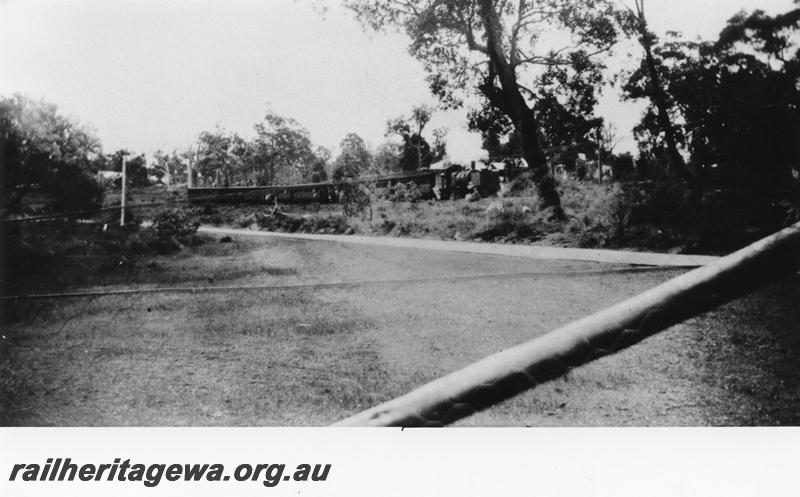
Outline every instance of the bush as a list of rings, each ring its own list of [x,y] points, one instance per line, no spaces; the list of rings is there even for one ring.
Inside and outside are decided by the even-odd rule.
[[[564,230],[582,247],[598,247],[614,245],[621,240],[629,223],[630,215],[630,191],[617,184],[600,184],[570,179],[561,182],[559,189],[562,201],[562,205],[569,218]]]
[[[137,212],[137,209],[125,208],[125,223],[124,230],[128,232],[135,232],[140,229],[142,220],[139,216],[140,212]],[[115,230],[119,227],[120,215],[121,208],[117,202],[114,209],[106,210],[101,218],[103,222],[107,224],[110,229]]]
[[[186,212],[178,209],[171,208],[162,210],[155,214],[152,228],[157,237],[162,238],[170,238],[182,243],[195,235],[199,226],[192,216]]]
[[[509,197],[514,197],[531,196],[535,195],[536,190],[534,181],[533,181],[531,173],[526,172],[519,175],[507,184],[502,190],[502,196]]]
[[[85,212],[90,213],[98,210],[102,205],[104,194],[104,189],[102,184],[92,176],[78,166],[70,164],[62,165],[52,177],[45,187],[55,200],[49,205],[51,209],[57,212]]]
[[[393,202],[411,202],[413,203],[419,201],[422,197],[422,193],[416,183],[398,183],[390,195],[389,200]]]
[[[623,185],[627,195],[627,202],[631,211],[630,216],[630,224],[679,224],[690,222],[697,214],[696,207],[690,199],[690,189],[684,185],[673,181],[653,181],[640,185],[631,183]]]
[[[371,219],[371,195],[369,191],[365,186],[356,183],[344,182],[338,185],[341,205],[345,215],[349,217],[362,216],[365,211],[369,210]]]
[[[478,238],[485,241],[498,241],[537,240],[543,236],[542,229],[547,226],[547,222],[527,206],[514,205],[510,203],[505,203],[491,209],[486,213],[486,218],[468,235],[473,238]]]

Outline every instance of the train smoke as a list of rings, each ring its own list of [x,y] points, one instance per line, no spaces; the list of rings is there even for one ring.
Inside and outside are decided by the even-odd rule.
[[[455,164],[469,165],[471,161],[488,160],[488,152],[482,148],[482,140],[479,134],[473,133],[463,128],[453,128],[448,131],[446,142],[446,159]]]

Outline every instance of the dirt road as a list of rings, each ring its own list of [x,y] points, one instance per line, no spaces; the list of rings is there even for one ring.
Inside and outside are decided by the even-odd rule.
[[[219,235],[249,236],[309,240],[386,247],[420,249],[450,252],[455,252],[530,258],[541,260],[557,260],[672,267],[698,267],[717,260],[715,256],[655,253],[599,249],[583,249],[516,244],[485,243],[445,240],[369,236],[268,232],[205,226],[200,228],[201,232]]]
[[[235,252],[217,256],[172,258],[156,265],[172,285],[261,285],[275,288],[196,294],[175,293],[128,295],[20,303],[23,319],[8,331],[16,382],[4,408],[5,425],[324,425],[405,392],[425,382],[648,289],[687,270],[580,261],[539,260],[531,258],[267,237],[240,237]],[[462,421],[462,425],[563,426],[628,426],[767,425],[800,424],[800,278],[796,277],[676,327],[620,354],[600,360],[494,408]]]

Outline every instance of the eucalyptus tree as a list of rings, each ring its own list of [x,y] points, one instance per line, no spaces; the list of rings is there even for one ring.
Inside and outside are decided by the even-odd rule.
[[[792,169],[800,163],[800,149],[797,138],[800,132],[800,6],[797,0],[798,7],[782,14],[768,15],[762,11],[740,12],[730,19],[715,41],[684,41],[674,32],[652,46],[652,56],[657,65],[657,75],[669,109],[662,113],[653,94],[655,87],[649,65],[644,64],[632,74],[625,87],[626,93],[630,98],[650,98],[651,104],[637,129],[639,139],[648,139],[650,148],[662,153],[671,148],[660,117],[668,115],[673,119],[668,128],[673,130],[675,141],[685,146],[690,153],[693,169],[700,172],[703,180],[744,183],[750,191],[760,187],[769,189],[777,182],[790,181]]]
[[[689,182],[693,182],[694,176],[678,150],[678,144],[679,138],[672,117],[674,113],[674,101],[666,90],[661,60],[654,53],[654,48],[658,42],[658,38],[649,28],[645,12],[645,5],[644,0],[634,0],[634,8],[630,10],[634,17],[634,28],[639,42],[644,52],[641,67],[639,71],[640,76],[644,76],[645,85],[641,89],[640,96],[648,96],[652,103],[651,116],[657,123],[663,136],[667,151],[667,173]]]
[[[317,146],[315,150],[313,160],[303,168],[302,177],[304,181],[313,183],[322,182],[327,180],[329,164],[332,155],[330,150],[322,146]]]
[[[188,171],[187,164],[193,155],[191,151],[182,153],[176,150],[169,153],[157,149],[153,156],[154,161],[153,168],[153,173],[166,184],[171,185],[186,183],[188,179]]]
[[[355,178],[368,170],[372,163],[372,156],[364,140],[357,133],[348,133],[340,143],[340,152],[333,165],[332,179],[337,182],[347,178]]]
[[[407,171],[416,170],[429,166],[432,160],[432,151],[430,143],[424,138],[422,133],[433,116],[434,108],[426,105],[421,105],[413,108],[410,117],[400,116],[387,122],[386,136],[397,135],[403,140],[403,151],[401,161],[401,168]]]
[[[376,175],[396,173],[403,170],[403,161],[405,149],[405,145],[392,141],[386,141],[376,147],[368,173]]]
[[[218,174],[222,176],[223,186],[231,186],[231,181],[235,173],[239,171],[242,164],[239,156],[236,152],[242,149],[244,141],[240,136],[218,126],[214,131],[205,131],[200,134],[198,148],[196,169],[205,178],[216,178]]]
[[[548,167],[547,158],[540,137],[540,122],[533,105],[545,89],[567,93],[579,82],[593,91],[597,86],[603,65],[600,55],[610,50],[623,32],[622,27],[629,17],[626,11],[617,9],[611,0],[357,0],[345,0],[346,4],[366,26],[376,29],[400,29],[410,38],[409,52],[424,63],[430,88],[445,106],[458,107],[475,90],[511,122],[519,137],[522,154],[532,170],[532,176],[544,207],[553,207],[556,213],[561,213],[560,200]]]
[[[24,198],[37,188],[47,192],[54,198],[53,208],[68,210],[83,210],[99,206],[103,197],[103,190],[90,173],[101,154],[101,144],[93,131],[61,113],[56,105],[43,101],[34,100],[21,94],[15,94],[8,97],[0,97],[0,209],[6,209],[10,212],[18,212],[22,207]]]
[[[256,136],[252,142],[249,159],[250,167],[258,172],[261,180],[274,185],[279,172],[283,176],[289,178],[304,176],[304,169],[317,159],[309,132],[295,120],[271,112],[266,114],[263,120],[255,125]]]
[[[120,149],[111,154],[107,155],[107,163],[111,170],[121,172],[123,168],[123,157],[128,157],[125,159],[126,179],[128,185],[136,187],[143,187],[150,186],[149,175],[146,158],[144,154],[135,154],[126,149]]]

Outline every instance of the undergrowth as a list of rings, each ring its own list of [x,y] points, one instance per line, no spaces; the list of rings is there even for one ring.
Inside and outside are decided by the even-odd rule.
[[[561,181],[558,185],[564,216],[559,218],[540,206],[532,180],[522,175],[504,187],[499,198],[485,198],[473,203],[463,199],[450,201],[420,200],[414,192],[402,191],[392,198],[370,201],[368,217],[364,206],[358,214],[345,212],[339,205],[286,205],[277,210],[263,206],[214,206],[194,209],[200,222],[220,225],[289,232],[361,234],[512,243],[535,243],[568,247],[613,248],[719,254],[729,252],[780,228],[786,219],[794,219],[795,210],[780,208],[783,204],[765,197],[735,195],[730,198],[714,190],[696,196],[684,185],[661,181],[600,183],[574,180]]]
[[[54,220],[49,222],[8,225],[2,234],[3,256],[0,265],[2,272],[2,292],[8,296],[40,291],[50,291],[92,284],[100,284],[126,277],[151,261],[153,257],[179,253],[186,247],[196,247],[208,241],[208,236],[197,233],[198,223],[188,211],[177,209],[163,209],[156,214],[150,227],[140,227],[140,220],[131,215],[127,216],[125,227],[120,227],[118,218],[106,223],[77,223],[70,220]]]

